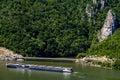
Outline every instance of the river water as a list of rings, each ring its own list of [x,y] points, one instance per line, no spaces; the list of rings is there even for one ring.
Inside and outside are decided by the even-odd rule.
[[[62,62],[51,62],[35,61],[26,61],[22,63],[31,64],[37,64],[42,65],[57,66],[68,67],[72,67],[74,71],[73,73],[65,73],[55,72],[39,71],[26,70],[22,69],[14,69],[6,68],[5,64],[9,62],[0,62],[0,80],[120,80],[120,71],[112,70],[105,69],[101,68],[91,67],[82,66],[78,64],[72,63],[67,63],[60,61]]]

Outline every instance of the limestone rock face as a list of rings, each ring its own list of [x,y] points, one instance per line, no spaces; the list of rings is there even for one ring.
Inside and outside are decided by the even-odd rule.
[[[101,0],[101,9],[105,8],[107,4],[107,0]]]
[[[93,4],[97,4],[98,2],[98,0],[93,0]]]
[[[98,37],[99,41],[102,41],[107,38],[107,37],[112,35],[116,29],[118,25],[116,24],[118,23],[115,15],[112,11],[113,10],[109,10],[104,24],[100,32],[100,36],[99,34]]]
[[[87,4],[86,8],[86,12],[88,17],[91,17],[94,13],[93,7],[91,5]]]
[[[107,5],[107,0],[93,0],[93,4],[100,4],[101,9],[105,8]]]

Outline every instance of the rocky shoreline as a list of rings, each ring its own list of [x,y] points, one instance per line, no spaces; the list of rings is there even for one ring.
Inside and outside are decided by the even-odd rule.
[[[114,59],[111,59],[106,56],[101,56],[93,55],[91,56],[87,56],[76,60],[76,63],[79,64],[86,66],[92,66],[97,67],[101,67],[109,69],[112,69],[112,66],[116,60],[117,59],[112,58]]]
[[[16,58],[20,58],[23,57],[23,56],[16,53],[11,50],[7,49],[3,47],[0,47],[0,60],[5,61],[12,61],[16,59]],[[18,59],[18,61],[19,61],[19,60]],[[22,61],[22,60],[21,59],[21,61]]]
[[[115,68],[120,70],[120,66],[119,68],[120,64],[119,60],[120,61],[119,59],[111,58],[110,58],[106,56],[102,56],[92,55],[90,56],[85,56],[81,58],[76,59],[75,63],[80,64],[84,66],[89,66],[100,67],[110,69]],[[0,60],[5,61],[25,61],[22,59],[16,59],[18,58],[22,58],[23,56],[16,53],[11,50],[7,49],[3,47],[0,47]]]

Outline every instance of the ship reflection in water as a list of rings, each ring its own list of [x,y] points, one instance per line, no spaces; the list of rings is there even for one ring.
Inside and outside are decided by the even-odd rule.
[[[69,79],[71,75],[71,73],[63,73],[63,75],[65,79]]]

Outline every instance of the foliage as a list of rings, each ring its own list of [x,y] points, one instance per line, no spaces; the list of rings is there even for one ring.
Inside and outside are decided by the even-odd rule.
[[[107,11],[112,8],[115,12],[119,20],[120,14],[119,16],[120,11],[119,10],[120,4],[118,0],[112,1],[114,0],[108,0],[108,7],[102,10],[98,10],[91,18],[89,22],[89,18],[87,15],[85,10],[86,6],[88,3],[92,4],[92,1],[88,0],[1,0],[0,3],[0,46],[2,46],[10,49],[25,56],[34,56],[55,57],[74,57],[79,53],[85,53],[91,45],[91,43],[95,43],[96,39],[94,36],[96,33],[102,26],[104,22],[106,15]],[[95,9],[97,5],[94,5]]]
[[[119,70],[120,70],[120,60],[116,60],[114,64],[113,63],[113,68]]]
[[[104,56],[105,55],[109,56],[111,58],[116,58],[120,59],[120,53],[119,55],[120,51],[120,39],[119,35],[120,33],[120,29],[118,29],[114,34],[114,35],[103,41],[95,44],[91,46],[91,47],[88,51],[87,53],[93,55],[100,55]]]
[[[112,63],[104,62],[99,62],[95,61],[91,63],[95,65],[100,65],[102,67],[108,68],[112,68]]]
[[[77,53],[79,54],[75,57],[78,58],[82,58],[86,56],[85,53]]]

